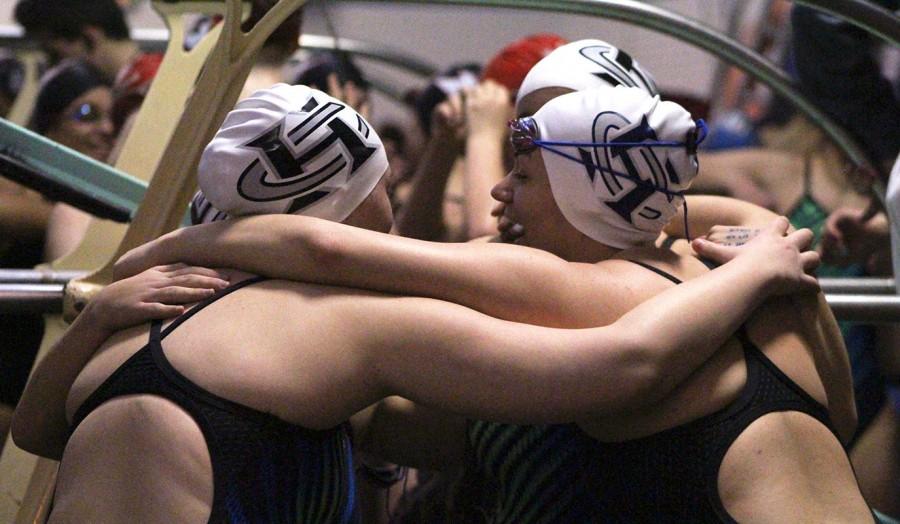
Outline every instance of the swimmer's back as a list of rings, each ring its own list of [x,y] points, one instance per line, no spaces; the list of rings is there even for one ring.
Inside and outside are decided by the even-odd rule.
[[[770,522],[785,518],[784,508],[797,507],[797,500],[816,501],[820,505],[805,507],[801,521],[815,522],[822,515],[863,515],[869,517],[844,451],[835,433],[819,419],[790,409],[757,417],[743,430],[738,422],[724,424],[726,428],[733,424],[739,435],[732,442],[723,436],[726,453],[721,462],[717,479],[708,479],[729,514],[741,522]],[[822,379],[817,371],[816,353],[829,350],[813,346],[806,340],[798,311],[790,298],[779,298],[765,304],[746,322],[746,344],[732,338],[708,361],[661,401],[647,408],[625,412],[581,423],[587,432],[602,442],[645,442],[647,451],[655,440],[675,429],[680,433],[700,418],[732,412],[742,395],[753,391],[754,383],[748,384],[748,360],[745,356],[755,345],[761,358],[754,358],[754,367],[769,369],[762,361],[769,361],[783,373],[785,380],[768,378],[778,383],[791,382],[803,390],[798,394],[809,413],[823,413],[829,423],[824,407],[829,404],[823,380],[837,380],[849,373],[840,359],[820,358]],[[686,254],[678,255],[657,250],[633,251],[628,257],[664,271],[679,279],[693,278],[708,271],[701,262]],[[704,460],[704,455],[682,450],[680,460]],[[644,278],[648,285],[671,287],[673,283],[658,275],[654,285]],[[633,264],[636,271],[653,272],[630,262],[616,261],[615,264]],[[704,479],[684,479],[684,485]],[[644,476],[648,486],[656,479]],[[685,312],[685,321],[690,321],[690,312]],[[652,461],[652,451],[644,457]]]
[[[337,341],[353,336],[353,330],[340,329],[342,324],[333,320],[339,311],[344,323],[374,294],[279,281],[266,281],[249,286],[218,300],[180,325],[162,341],[163,353],[172,366],[190,382],[213,395],[312,430],[324,430],[338,426],[345,420],[346,402],[359,402],[342,382],[357,372],[352,356]],[[54,521],[167,522],[206,522],[213,503],[213,465],[204,435],[194,417],[175,402],[159,396],[139,394],[115,397],[99,405],[79,424],[68,443],[61,465],[54,515]],[[98,352],[76,380],[70,392],[67,409],[70,419],[79,406],[118,368],[148,343],[148,327],[142,326],[115,334]]]

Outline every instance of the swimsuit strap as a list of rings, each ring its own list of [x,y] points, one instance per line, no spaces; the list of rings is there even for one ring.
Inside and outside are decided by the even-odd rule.
[[[640,266],[661,276],[673,282],[677,285],[682,283],[682,281],[673,275],[667,272],[645,263],[639,261],[624,259],[630,262]]]
[[[175,329],[184,322],[209,305],[233,292],[249,285],[257,283],[267,279],[266,277],[258,276],[241,281],[236,284],[230,286],[216,293],[212,296],[200,302],[189,310],[181,315],[161,332],[162,320],[154,320],[151,325],[151,339],[162,340]]]

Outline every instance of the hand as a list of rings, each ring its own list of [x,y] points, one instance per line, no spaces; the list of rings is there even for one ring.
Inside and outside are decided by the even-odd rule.
[[[432,139],[436,138],[442,140],[449,140],[454,147],[460,147],[465,138],[466,127],[465,124],[465,113],[464,102],[461,94],[457,93],[451,95],[444,101],[437,105],[433,111],[431,116],[432,124]]]
[[[878,251],[889,249],[889,231],[886,215],[882,213],[868,213],[864,210],[844,207],[834,211],[828,218],[823,229],[821,243],[819,248],[823,259],[826,263],[845,266],[854,263],[867,263]]]
[[[515,110],[512,104],[509,91],[503,86],[492,81],[488,80],[466,91],[465,102],[465,111],[469,136],[481,139],[489,139],[503,141],[508,133],[508,123],[515,115]]]
[[[184,305],[200,301],[228,286],[227,278],[214,270],[180,264],[155,267],[128,278],[112,283],[102,290],[88,305],[82,315],[88,315],[102,328],[110,333],[156,319],[164,319],[182,314],[185,309]]]
[[[328,94],[333,97],[344,102],[359,113],[366,120],[370,119],[371,108],[367,92],[358,86],[352,81],[348,81],[341,85],[337,73],[332,73],[327,76],[328,88]]]
[[[774,294],[787,294],[797,291],[815,291],[819,289],[817,281],[810,273],[816,269],[820,262],[819,254],[808,250],[813,239],[812,230],[803,229],[787,234],[790,225],[786,217],[779,217],[760,230],[758,234],[742,247],[720,245],[700,238],[694,240],[691,245],[700,256],[719,263],[726,263],[733,260],[740,260],[747,265],[749,271],[768,276]]]

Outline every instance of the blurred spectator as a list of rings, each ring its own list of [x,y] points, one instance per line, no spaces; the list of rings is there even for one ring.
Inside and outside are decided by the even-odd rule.
[[[13,56],[4,52],[0,51],[0,117],[6,116],[14,103],[19,92],[23,85],[25,78],[25,70],[23,64]]]
[[[496,234],[496,221],[490,214],[494,204],[489,191],[506,173],[511,166],[511,155],[507,149],[507,122],[514,117],[513,103],[519,87],[532,66],[566,41],[559,36],[543,33],[525,37],[506,46],[492,58],[482,72],[480,82],[474,84],[474,68],[465,65],[452,68],[435,79],[423,93],[416,104],[420,122],[430,138],[412,183],[408,199],[397,218],[397,230],[402,235],[431,240],[462,241]],[[445,212],[444,202],[456,200],[454,184],[450,177],[456,157],[465,152],[461,184],[461,215],[458,221]]]
[[[72,60],[65,61],[44,75],[36,101],[34,111],[29,127],[36,132],[100,161],[105,161],[112,145],[113,129],[111,118],[112,92],[109,84],[99,71],[86,62]]]
[[[891,83],[882,76],[875,51],[880,41],[866,30],[821,11],[797,5],[792,12],[794,66],[803,92],[847,129],[870,154],[886,174],[900,151],[900,103]],[[871,3],[893,10],[900,8],[900,0],[871,0]]]
[[[44,75],[42,80],[30,126],[33,130],[59,143],[102,162],[106,161],[114,142],[114,132],[111,118],[112,102],[112,90],[104,77],[88,63],[75,60],[66,60]],[[54,260],[64,255],[77,246],[83,236],[89,221],[90,215],[64,204],[57,204],[54,209],[48,225],[44,251],[45,260]]]
[[[553,50],[567,43],[565,39],[557,35],[549,33],[538,33],[513,42],[505,47],[488,62],[483,71],[482,80],[491,80],[505,87],[514,98],[526,75],[534,65]]]
[[[368,93],[370,85],[360,69],[356,66],[347,52],[341,51],[315,51],[299,50],[291,59],[285,68],[285,76],[291,84],[306,85],[325,92],[336,98],[345,102],[367,119],[372,115]]]
[[[436,77],[415,98],[413,104],[419,125],[426,140],[420,159],[408,184],[395,185],[394,204],[397,211],[396,229],[400,235],[431,240],[458,241],[465,240],[462,179],[462,172],[455,168],[457,160],[464,150],[465,138],[462,91],[477,86],[479,67],[473,64],[464,64],[451,67]]]
[[[129,30],[122,10],[115,0],[19,0],[14,13],[16,21],[23,26],[27,37],[38,41],[53,63],[69,58],[83,59],[102,72],[108,82],[113,82],[121,70],[141,56],[137,44],[130,39]]]

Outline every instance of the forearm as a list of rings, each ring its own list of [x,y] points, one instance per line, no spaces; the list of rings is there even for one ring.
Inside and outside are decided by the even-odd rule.
[[[403,236],[424,239],[437,239],[444,233],[443,204],[448,180],[459,152],[459,147],[455,145],[455,139],[436,134],[429,141],[411,182],[411,189],[407,200],[403,203],[396,220],[397,231]]]
[[[11,433],[17,445],[30,452],[58,460],[61,456],[68,436],[68,423],[66,417],[66,400],[73,382],[100,345],[107,339],[110,333],[92,321],[90,304],[69,328],[63,336],[40,362],[30,378],[13,417]]]
[[[688,224],[692,237],[704,236],[714,225],[755,226],[762,226],[772,221],[777,215],[771,211],[756,205],[736,199],[725,197],[698,195],[687,196]],[[683,208],[677,214],[663,230],[666,234],[680,238],[685,238]]]
[[[391,293],[432,297],[459,303],[491,315],[520,321],[551,322],[565,312],[564,293],[559,290],[567,286],[570,265],[551,254],[518,246],[480,243],[450,244],[422,241],[388,235],[313,218],[287,215],[268,215],[239,219],[182,229],[167,235],[152,249],[147,263],[152,266],[178,261],[209,267],[230,267],[266,276],[322,284],[355,287]],[[534,294],[535,281],[545,282],[548,292]]]
[[[52,207],[52,203],[46,200],[37,193],[25,190],[18,191],[10,190],[8,191],[0,191],[0,235],[6,238],[15,238],[29,241],[38,241],[44,234],[49,218]]]
[[[495,202],[490,195],[492,187],[504,177],[503,154],[503,138],[490,133],[472,134],[468,135],[465,160],[464,181],[465,219],[467,239],[472,239],[496,233],[496,219],[491,216],[490,212]]]

